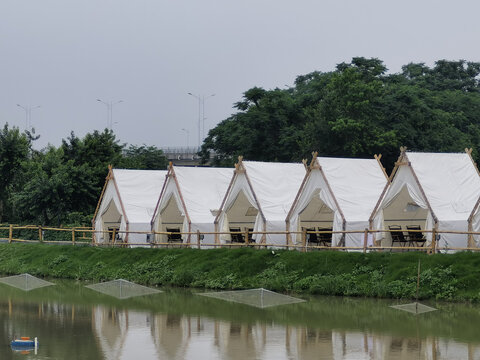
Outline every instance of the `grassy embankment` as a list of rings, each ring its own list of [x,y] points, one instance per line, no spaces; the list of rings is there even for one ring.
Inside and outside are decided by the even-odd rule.
[[[393,298],[415,298],[418,259],[422,265],[420,291],[420,298],[480,302],[480,253],[460,253],[452,255],[436,255],[430,256],[420,253],[374,253],[368,254],[321,251],[305,253],[290,251],[255,250],[250,248],[205,250],[187,249],[135,249],[79,247],[41,244],[0,244],[0,273],[7,274],[29,273],[38,276],[98,281],[121,278],[148,285],[164,285],[218,289],[238,289],[263,287],[276,291],[331,295],[359,296]]]

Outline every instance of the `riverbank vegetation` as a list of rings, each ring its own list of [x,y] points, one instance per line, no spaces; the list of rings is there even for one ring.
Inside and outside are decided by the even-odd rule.
[[[29,273],[35,276],[100,281],[121,278],[151,286],[169,286],[214,289],[242,289],[263,287],[277,292],[328,295],[410,299],[415,298],[418,260],[421,264],[420,299],[480,302],[480,254],[468,253],[426,255],[421,253],[353,253],[322,251],[303,253],[296,251],[259,250],[250,248],[201,250],[191,249],[104,248],[84,246],[69,246],[38,244],[0,244],[0,273],[7,274]]]

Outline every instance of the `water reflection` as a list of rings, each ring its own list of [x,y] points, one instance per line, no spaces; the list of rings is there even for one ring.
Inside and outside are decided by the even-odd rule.
[[[330,298],[312,298],[306,303],[261,310],[197,296],[188,291],[170,290],[163,294],[123,301],[113,299],[87,291],[79,283],[65,282],[51,289],[40,289],[27,294],[15,289],[0,286],[0,359],[34,358],[34,354],[24,356],[11,350],[8,345],[10,340],[16,336],[39,336],[40,346],[36,359],[46,359],[165,359],[333,359],[337,360],[358,359],[432,359],[480,359],[480,336],[477,329],[480,318],[480,307],[450,304],[436,304],[441,311],[416,317],[388,308],[388,301],[374,300]]]

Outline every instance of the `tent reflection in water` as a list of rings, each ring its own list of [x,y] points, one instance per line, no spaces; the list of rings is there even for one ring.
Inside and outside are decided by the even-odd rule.
[[[155,294],[163,292],[162,291],[144,286],[133,283],[123,279],[117,279],[111,281],[89,285],[85,286],[88,288],[101,293],[121,299],[125,299],[133,297]]]
[[[26,273],[24,274],[17,275],[1,278],[0,279],[0,283],[1,283],[20,289],[24,291],[28,291],[43,287],[50,286],[56,284],[38,278]]]
[[[431,246],[433,231],[450,231],[464,232],[479,228],[478,217],[473,216],[475,204],[480,196],[480,178],[476,167],[471,157],[471,149],[463,153],[428,153],[408,152],[402,147],[400,156],[391,175],[392,179],[385,189],[370,219],[372,230],[392,229],[392,232],[379,232],[374,235],[378,244],[384,246],[403,246],[426,247]],[[463,248],[476,246],[472,236],[456,233],[440,233],[436,246],[438,248]],[[419,230],[413,232],[414,227]]]
[[[305,300],[281,294],[261,288],[255,289],[229,291],[204,293],[197,294],[204,296],[232,302],[240,303],[260,308],[265,308],[275,306],[305,302]]]

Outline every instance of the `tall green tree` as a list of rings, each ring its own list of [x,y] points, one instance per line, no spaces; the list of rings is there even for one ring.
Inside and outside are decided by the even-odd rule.
[[[209,152],[215,152],[215,165],[231,165],[240,154],[251,160],[278,161],[299,161],[315,151],[324,156],[359,157],[371,157],[376,153],[382,153],[385,166],[390,169],[398,155],[399,146],[404,145],[413,150],[422,151],[463,151],[464,147],[479,147],[480,119],[480,63],[460,61],[438,60],[432,68],[422,63],[412,63],[405,65],[400,73],[388,74],[387,69],[381,60],[356,57],[348,63],[341,63],[331,72],[315,72],[298,76],[292,88],[283,90],[276,89],[270,90],[254,87],[244,93],[243,98],[234,105],[238,111],[210,131],[202,147],[201,155],[206,162]],[[478,151],[474,156],[479,160]]]
[[[50,146],[33,161],[26,162],[24,166],[26,181],[22,188],[13,195],[17,215],[24,221],[31,221],[37,223],[57,226],[63,223],[70,213],[75,212],[88,214],[93,212],[99,193],[87,164],[76,165],[73,160],[64,161],[62,149],[56,149]]]
[[[21,133],[17,127],[10,128],[6,123],[0,131],[0,222],[4,221],[4,206],[10,195],[11,191],[15,184],[15,180],[19,175],[22,163],[28,158],[31,143],[29,138],[25,133]]]
[[[124,149],[122,155],[122,159],[119,165],[124,168],[131,169],[159,170],[166,169],[168,165],[168,161],[162,150],[154,146],[149,146],[143,145],[141,146],[131,145]]]

